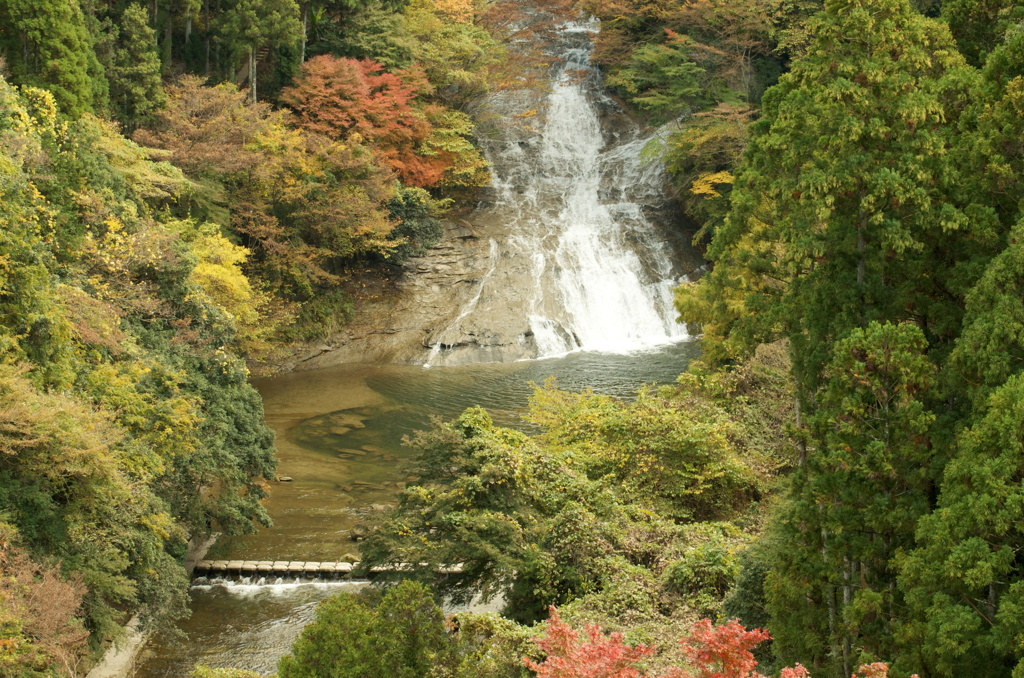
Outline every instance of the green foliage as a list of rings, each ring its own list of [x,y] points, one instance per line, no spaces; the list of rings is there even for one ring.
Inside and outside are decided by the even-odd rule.
[[[405,9],[405,27],[419,43],[415,52],[416,61],[423,66],[429,80],[433,84],[438,98],[452,107],[461,108],[489,90],[491,86],[491,71],[501,64],[506,55],[504,48],[487,29],[469,20],[453,20],[427,0],[416,0]]]
[[[747,628],[768,628],[771,619],[766,607],[765,585],[770,569],[767,550],[761,543],[756,543],[738,552],[736,558],[738,569],[734,585],[722,601],[721,616],[726,619],[736,619]],[[754,653],[763,664],[771,658],[771,645],[767,644],[758,648]]]
[[[145,485],[154,478],[138,465],[137,451],[108,413],[94,410],[90,404],[67,397],[39,393],[18,369],[5,365],[0,372],[0,412],[3,434],[0,446],[4,456],[0,465],[0,503],[11,516],[26,544],[42,555],[61,558],[65,571],[79,573],[88,588],[84,604],[86,619],[93,631],[111,633],[117,607],[125,604],[148,605],[160,599],[151,595],[147,580],[162,575],[170,578],[161,585],[184,592],[185,576],[180,566],[172,565],[163,544],[184,541],[184,533],[172,520],[165,507]],[[183,613],[181,594],[170,609],[148,609],[151,615]]]
[[[1018,558],[1024,539],[1024,377],[1019,371],[986,397],[974,424],[957,435],[952,459],[946,467],[936,511],[921,520],[917,531],[918,545],[903,561],[900,584],[914,617],[902,630],[900,640],[909,650],[899,663],[905,670],[928,670],[939,676],[959,676],[970,670],[989,675],[1018,675],[1023,671],[1024,611],[1020,604],[1024,583]]]
[[[537,659],[539,654],[533,632],[527,628],[493,613],[462,613],[453,620],[458,629],[455,641],[459,663],[454,675],[458,678],[528,678],[530,674],[522,660],[527,656]]]
[[[229,668],[214,668],[204,665],[197,665],[193,670],[191,674],[192,678],[258,678],[260,675],[253,671]]]
[[[212,230],[173,220],[164,209],[187,184],[179,172],[169,164],[151,161],[139,146],[120,136],[113,125],[86,113],[73,123],[62,123],[50,93],[27,87],[18,95],[0,78],[0,170],[3,195],[0,204],[0,323],[0,411],[0,509],[18,529],[27,552],[40,561],[59,560],[65,572],[79,572],[86,589],[81,613],[96,642],[114,634],[128,612],[139,612],[146,625],[164,624],[185,613],[187,580],[179,560],[188,535],[215,528],[235,532],[254,529],[253,522],[268,522],[262,505],[264,482],[274,471],[272,433],[262,421],[262,407],[242,361],[227,350],[235,334],[234,318],[225,311],[248,304],[237,267],[246,256]]]
[[[70,2],[62,0],[4,0],[0,5],[0,39],[10,64],[15,82],[50,88],[63,113],[73,118],[105,105],[104,99],[96,97],[96,92],[105,92],[106,86],[78,0]]]
[[[438,426],[432,433],[419,433],[412,443],[421,449],[420,485],[405,490],[395,514],[369,536],[363,547],[364,565],[399,562],[421,563],[412,576],[434,579],[437,567],[463,562],[462,571],[438,583],[439,591],[463,600],[479,592],[488,597],[501,591],[511,618],[529,620],[540,618],[551,600],[561,601],[595,586],[599,576],[598,556],[610,550],[618,532],[636,520],[638,530],[649,520],[640,515],[630,516],[603,483],[591,481],[570,454],[541,452],[526,435],[494,426],[484,410],[470,408],[457,421]]]
[[[733,443],[737,432],[725,411],[699,398],[662,399],[646,390],[641,390],[634,404],[619,403],[609,397],[586,393],[576,394],[559,391],[553,383],[534,391],[528,420],[543,427],[542,441],[548,448],[569,451],[578,450],[586,455],[587,471],[594,478],[610,474],[635,496],[665,516],[675,519],[708,520],[730,516],[731,512],[746,504],[757,491],[757,477],[742,459]]]
[[[989,265],[978,283],[967,295],[963,331],[950,358],[956,374],[966,382],[962,388],[970,398],[980,405],[984,404],[993,390],[1006,383],[1010,377],[1024,371],[1024,346],[1021,342],[1024,335],[1024,239],[1024,224],[1017,224],[1010,235],[1009,244]]]
[[[690,47],[686,38],[669,31],[667,43],[663,44],[646,44],[634,51],[627,67],[608,79],[608,84],[620,88],[632,103],[649,112],[654,122],[664,122],[687,114],[714,100],[716,93],[702,88],[700,78],[705,71],[690,58]]]
[[[319,294],[303,305],[293,325],[288,328],[283,336],[287,338],[304,341],[313,341],[326,339],[334,332],[338,330],[351,315],[353,310],[353,299],[344,289],[336,289],[331,291]]]
[[[729,210],[733,173],[739,163],[748,141],[748,131],[753,109],[739,108],[723,104],[711,111],[696,114],[687,119],[680,128],[668,135],[663,146],[657,149],[673,181],[682,206],[689,217],[702,226],[694,236],[694,243],[711,240],[715,231],[723,222]]]
[[[959,207],[945,197],[958,180],[957,164],[948,152],[956,116],[975,77],[956,52],[944,27],[915,13],[901,0],[836,0],[813,22],[814,41],[807,52],[765,97],[762,117],[753,129],[746,165],[733,182],[732,211],[707,251],[716,266],[697,288],[684,291],[680,310],[705,320],[705,335],[717,352],[788,334],[792,339],[794,370],[804,399],[817,389],[830,346],[846,329],[875,321],[911,319],[927,326],[935,341],[951,341],[959,327],[959,306],[946,301],[969,288],[976,270],[970,261],[994,243],[992,221],[985,212]],[[930,275],[941,267],[944,276]]]
[[[148,26],[148,13],[140,4],[132,4],[124,10],[119,26],[119,37],[108,74],[110,85],[111,100],[117,111],[117,117],[128,130],[150,122],[152,113],[163,106],[166,99],[160,79],[161,67],[157,53],[155,32]]]
[[[394,676],[398,678],[421,678],[450,672],[457,661],[445,628],[443,616],[427,589],[416,582],[403,582],[387,591],[376,607],[372,607],[354,594],[343,594],[327,600],[318,607],[316,620],[304,629],[289,655],[281,659],[277,674],[283,678],[360,678],[364,676]]]
[[[298,6],[295,0],[229,0],[217,20],[217,32],[236,53],[265,46],[275,47],[285,43],[294,43],[302,33]]]
[[[994,49],[985,62],[978,85],[974,93],[974,104],[971,109],[971,124],[961,136],[959,152],[969,159],[969,167],[977,182],[965,187],[980,189],[972,196],[973,200],[994,209],[1004,230],[1011,228],[1018,218],[1020,201],[1024,194],[1024,187],[1021,183],[1021,111],[1024,89],[1024,33],[1015,29],[1008,32],[1005,40]]]
[[[461,601],[481,591],[486,597],[501,593],[511,618],[528,622],[541,618],[548,604],[572,601],[579,614],[610,620],[623,615],[647,619],[659,635],[671,627],[671,612],[682,600],[689,609],[714,609],[735,573],[734,552],[747,538],[732,525],[695,523],[693,529],[678,527],[664,517],[685,521],[734,517],[756,491],[760,475],[775,469],[757,456],[763,471],[755,471],[738,450],[746,444],[746,425],[765,421],[753,414],[739,426],[729,418],[748,411],[747,405],[737,405],[732,416],[696,387],[667,390],[661,398],[642,390],[635,403],[625,404],[604,396],[561,392],[552,385],[535,390],[529,420],[542,429],[534,437],[495,426],[486,412],[476,407],[410,442],[422,452],[418,465],[419,484],[405,489],[397,509],[382,518],[363,544],[364,567],[396,563],[419,563],[408,576],[434,582],[440,592]],[[676,560],[690,568],[688,575],[670,576],[663,571]],[[460,562],[461,570],[437,580],[436,570]],[[788,385],[784,379],[766,390],[775,396]],[[757,381],[750,372],[742,381],[748,389]]]
[[[792,477],[788,500],[772,530],[772,567],[767,584],[772,633],[776,655],[787,661],[794,657],[830,663],[834,672],[847,673],[858,651],[865,657],[894,657],[894,635],[901,621],[896,611],[904,604],[895,586],[897,556],[912,545],[918,520],[928,512],[928,490],[936,479],[928,437],[935,418],[923,405],[936,370],[924,355],[927,345],[917,326],[871,323],[866,330],[854,330],[836,344],[827,372],[830,378],[810,423],[815,446]]]
[[[682,557],[668,565],[664,574],[669,588],[683,595],[697,596],[698,598],[693,604],[696,609],[703,611],[716,606],[736,580],[740,568],[732,545],[719,534],[710,539],[688,548],[682,553]]]
[[[335,55],[357,59],[371,59],[383,65],[390,71],[407,68],[413,64],[417,50],[417,43],[407,30],[404,16],[395,12],[383,3],[375,1],[367,2],[349,21],[346,29],[333,32],[325,39],[323,47]]]
[[[979,66],[984,63],[986,56],[1002,42],[1008,29],[1012,28],[1024,18],[1024,7],[1016,0],[944,0],[941,4],[941,16],[947,23],[961,53],[974,65]]]
[[[395,196],[388,204],[388,210],[399,223],[389,234],[389,239],[400,243],[392,251],[388,259],[395,264],[401,264],[410,257],[421,256],[430,248],[440,242],[444,232],[443,224],[437,217],[440,206],[425,190],[413,187],[400,187]]]

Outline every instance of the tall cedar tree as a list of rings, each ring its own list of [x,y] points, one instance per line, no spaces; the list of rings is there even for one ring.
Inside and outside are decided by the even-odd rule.
[[[818,445],[792,477],[791,493],[773,528],[775,553],[766,586],[775,652],[784,660],[811,660],[828,666],[828,675],[849,675],[855,660],[867,661],[894,656],[893,636],[904,606],[896,588],[895,555],[912,546],[917,521],[928,509],[929,429],[935,419],[922,402],[935,370],[924,354],[927,342],[916,326],[872,323],[866,330],[855,330],[837,345],[828,371],[831,378],[811,423]]]
[[[899,638],[908,651],[899,658],[899,667],[941,677],[974,675],[1024,677],[1024,581],[1019,558],[1024,548],[1024,375],[1017,373],[985,400],[983,418],[957,436],[954,455],[946,468],[937,511],[921,520],[918,536],[920,547],[905,560],[900,584],[912,613]]]
[[[973,64],[979,66],[984,63],[986,54],[990,52],[1002,42],[1008,30],[1024,18],[1024,5],[1018,0],[944,0],[941,4],[941,16],[948,24],[962,54]]]
[[[129,6],[122,15],[117,46],[109,74],[112,103],[117,112],[117,116],[127,130],[134,130],[137,126],[151,121],[153,112],[161,108],[166,100],[160,77],[161,68],[157,52],[155,31],[148,26],[148,14],[142,6],[136,3]]]
[[[702,321],[711,354],[747,349],[764,340],[783,335],[792,338],[793,367],[803,405],[810,408],[833,342],[852,327],[865,327],[871,320],[913,320],[924,328],[930,343],[950,342],[960,327],[961,310],[956,300],[973,284],[972,250],[993,241],[992,221],[986,210],[962,210],[946,198],[961,176],[949,148],[974,75],[959,55],[944,25],[916,14],[905,0],[831,0],[809,28],[816,37],[807,52],[764,98],[763,117],[753,126],[745,166],[734,183],[732,212],[709,246],[708,256],[716,265],[711,274],[679,297],[684,318]]]
[[[302,34],[302,27],[299,17],[299,7],[294,0],[228,0],[227,8],[218,18],[218,32],[225,42],[236,50],[236,57],[247,54],[249,65],[250,102],[257,102],[256,72],[260,48],[275,48],[285,44],[298,44]]]
[[[967,297],[964,330],[951,357],[952,371],[964,378],[964,390],[974,405],[974,421],[957,435],[951,460],[945,470],[936,512],[921,521],[917,548],[903,564],[900,582],[912,613],[900,639],[906,646],[920,649],[902,656],[900,665],[942,676],[963,675],[969,671],[987,675],[1024,675],[1024,663],[1021,651],[1024,625],[1024,576],[1018,559],[1024,544],[1024,316],[1024,222],[1012,231],[1008,248],[991,262],[980,282]]]
[[[47,88],[52,92],[62,112],[75,119],[85,112],[93,112],[98,103],[102,108],[107,87],[104,75],[93,48],[93,40],[86,27],[85,18],[77,0],[0,0],[0,40],[12,71],[12,80],[19,84],[31,84]]]

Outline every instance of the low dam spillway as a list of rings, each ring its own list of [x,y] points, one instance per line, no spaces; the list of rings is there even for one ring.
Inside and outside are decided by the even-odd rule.
[[[349,578],[359,566],[360,562],[282,561],[205,560],[201,560],[195,565],[194,576],[217,576],[295,576],[316,577],[320,579],[340,578]],[[370,576],[387,572],[412,570],[412,564],[400,563],[394,566],[371,568],[366,574]],[[439,574],[459,572],[462,568],[458,565],[438,569]]]

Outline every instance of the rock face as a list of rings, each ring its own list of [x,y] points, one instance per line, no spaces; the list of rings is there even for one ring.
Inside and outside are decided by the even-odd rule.
[[[561,57],[551,69],[551,91],[507,91],[489,96],[475,110],[482,146],[493,167],[493,183],[472,212],[447,224],[444,240],[424,257],[410,260],[374,301],[361,303],[352,322],[329,341],[298,354],[286,368],[303,369],[353,362],[394,362],[442,365],[508,361],[548,356],[581,349],[620,352],[686,337],[686,327],[675,322],[671,288],[703,263],[687,243],[676,207],[666,196],[666,182],[661,166],[640,159],[649,138],[604,91],[599,74],[589,63],[591,24],[568,25],[553,51]]]

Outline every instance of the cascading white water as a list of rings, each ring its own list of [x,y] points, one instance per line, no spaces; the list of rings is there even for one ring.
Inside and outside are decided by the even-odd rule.
[[[639,144],[627,144],[630,153],[623,153],[623,147],[606,150],[596,111],[586,95],[583,85],[569,74],[589,67],[589,56],[584,50],[573,50],[551,96],[542,154],[543,172],[539,180],[552,185],[544,188],[562,192],[564,207],[551,226],[559,233],[557,247],[551,258],[553,288],[562,303],[572,333],[580,349],[621,352],[686,336],[685,328],[676,322],[671,293],[672,279],[656,279],[672,270],[667,257],[653,257],[661,270],[648,272],[635,251],[625,242],[630,221],[639,223],[641,233],[647,224],[639,205],[631,202],[604,204],[599,195],[604,170],[618,171],[618,183],[624,189],[637,180],[656,178],[660,186],[660,177],[644,177]],[[570,350],[577,346],[564,345],[555,349]]]
[[[493,165],[493,202],[478,210],[470,219],[493,239],[489,269],[473,299],[462,307],[457,319],[433,335],[430,364],[444,363],[444,352],[461,346],[482,349],[480,360],[550,357],[578,350],[622,353],[688,338],[684,324],[677,323],[671,290],[686,271],[679,268],[678,252],[668,245],[663,224],[654,224],[648,213],[662,211],[667,203],[663,167],[641,157],[647,139],[604,94],[599,73],[590,65],[590,36],[597,24],[575,23],[564,26],[562,51],[549,94],[533,117],[529,99],[497,95],[490,106],[497,118],[535,120],[535,126],[510,126],[503,136],[483,144]]]

